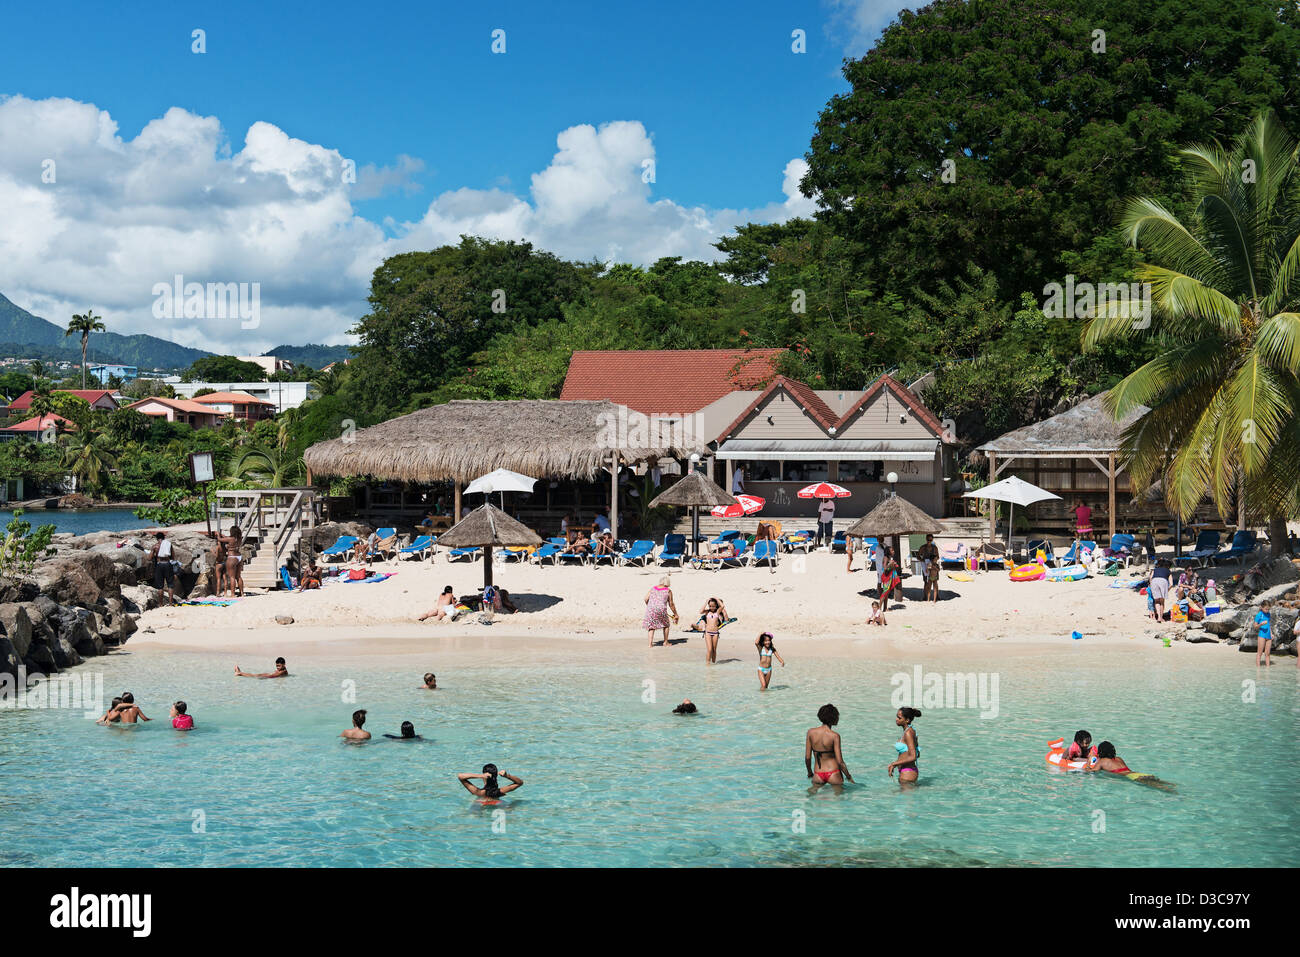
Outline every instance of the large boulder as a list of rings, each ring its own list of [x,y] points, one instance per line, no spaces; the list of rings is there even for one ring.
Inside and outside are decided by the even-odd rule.
[[[140,569],[145,562],[147,551],[133,543],[121,546],[115,543],[105,543],[103,544],[95,545],[88,549],[89,552],[103,554],[111,561],[118,564],[125,564],[135,569]]]
[[[16,679],[18,674],[18,668],[22,660],[11,642],[6,636],[0,635],[0,674],[6,674]]]
[[[1214,615],[1206,617],[1202,623],[1205,631],[1221,636],[1226,636],[1244,627],[1253,618],[1254,610],[1248,606],[1244,606],[1222,611]]]
[[[94,605],[102,593],[102,589],[84,563],[72,558],[62,558],[37,565],[32,575],[43,594],[60,604]],[[113,564],[100,556],[96,556],[111,570]]]
[[[53,655],[56,665],[61,669],[69,668],[83,663],[84,660],[72,644],[65,638],[56,637],[49,640],[47,644]]]
[[[137,614],[159,607],[162,603],[164,593],[148,584],[139,584],[130,586],[122,586],[122,592],[123,608],[130,614]]]
[[[56,674],[60,671],[51,648],[42,643],[33,643],[23,660],[29,674]]]
[[[33,634],[32,623],[25,607],[16,603],[0,604],[0,625],[19,658],[25,658],[29,655]]]

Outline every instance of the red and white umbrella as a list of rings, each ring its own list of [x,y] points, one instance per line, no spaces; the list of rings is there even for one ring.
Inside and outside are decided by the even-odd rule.
[[[746,494],[735,495],[736,504],[724,506],[716,506],[711,509],[711,515],[730,518],[754,514],[760,511],[765,505],[765,498]]]
[[[850,497],[852,492],[836,484],[825,482],[820,482],[805,487],[796,493],[799,498],[808,499],[812,498],[821,499],[826,499]]]

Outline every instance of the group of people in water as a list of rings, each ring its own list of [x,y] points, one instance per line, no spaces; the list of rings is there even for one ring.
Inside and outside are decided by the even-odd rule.
[[[846,781],[855,783],[843,760],[841,735],[834,729],[840,718],[838,708],[829,703],[818,709],[819,726],[809,729],[805,738],[805,768],[815,790],[826,784],[841,785]],[[915,783],[918,779],[919,742],[912,722],[923,715],[919,710],[908,707],[900,707],[895,714],[895,725],[903,729],[900,741],[894,745],[899,756],[885,768],[892,778],[897,769],[900,783]]]
[[[102,717],[96,720],[101,725],[133,726],[140,722],[148,722],[152,720],[145,715],[135,700],[132,692],[128,691],[111,699],[110,706]],[[182,731],[192,730],[195,726],[193,717],[188,714],[188,707],[186,701],[178,700],[171,706],[169,716],[174,729]]]
[[[1114,745],[1109,741],[1102,741],[1097,746],[1092,746],[1092,737],[1087,730],[1078,730],[1066,753],[1067,759],[1084,763],[1078,770],[1090,772],[1104,771],[1116,774],[1124,775],[1135,781],[1166,790],[1172,790],[1174,786],[1152,775],[1136,772],[1129,768],[1124,760],[1117,755]]]

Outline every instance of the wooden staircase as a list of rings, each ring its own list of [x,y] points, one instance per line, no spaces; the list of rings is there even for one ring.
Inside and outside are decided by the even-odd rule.
[[[223,514],[240,526],[245,544],[242,577],[246,587],[272,590],[281,586],[280,569],[295,553],[300,565],[312,557],[311,537],[304,534],[315,528],[317,522],[320,503],[314,491],[310,487],[260,490],[218,492],[218,522]]]

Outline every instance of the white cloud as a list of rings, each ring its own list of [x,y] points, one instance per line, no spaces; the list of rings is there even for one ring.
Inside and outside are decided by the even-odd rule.
[[[67,99],[31,100],[18,96],[0,101],[0,293],[57,323],[92,305],[114,331],[150,333],[202,348],[248,354],[285,342],[340,342],[364,308],[371,274],[385,256],[457,242],[461,234],[526,240],[566,258],[649,263],[663,256],[716,260],[712,242],[746,221],[771,222],[812,214],[814,203],[797,192],[805,161],[792,158],[783,170],[782,200],[752,209],[705,209],[654,196],[655,185],[644,181],[644,161],[656,159],[653,140],[639,121],[574,126],[559,133],[550,165],[532,176],[527,196],[514,192],[507,181],[492,189],[459,188],[439,193],[418,221],[382,226],[355,213],[354,202],[396,190],[413,191],[424,161],[401,154],[392,167],[363,166],[354,185],[344,183],[345,158],[336,150],[292,138],[270,122],[253,123],[236,153],[218,121],[175,108],[148,123],[134,139],[123,139],[110,115],[92,105]],[[153,286],[178,274],[196,282],[260,282],[262,317],[257,329],[242,329],[238,320],[165,320],[152,316]],[[53,160],[55,182],[42,182],[43,162]]]
[[[902,9],[917,9],[924,4],[911,7],[896,0],[826,0],[830,13],[826,27],[827,35],[838,40],[844,53],[852,57],[862,57],[871,48],[884,30],[897,16]]]

